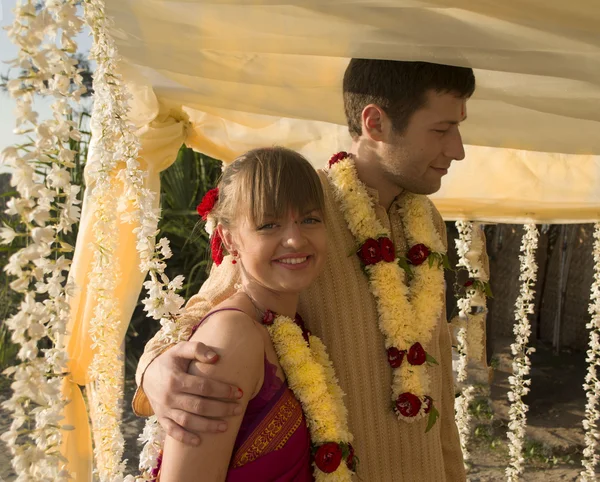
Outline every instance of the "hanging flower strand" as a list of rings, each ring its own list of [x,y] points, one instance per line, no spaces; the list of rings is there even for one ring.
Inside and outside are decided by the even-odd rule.
[[[586,416],[583,422],[585,433],[585,445],[582,462],[584,469],[580,474],[582,482],[596,481],[596,468],[600,459],[597,452],[598,442],[600,435],[598,428],[598,422],[600,415],[598,408],[598,395],[600,391],[600,381],[598,377],[597,368],[600,363],[600,223],[595,223],[594,228],[594,243],[593,248],[594,270],[594,278],[591,290],[591,298],[589,309],[591,320],[586,326],[590,330],[589,345],[586,361],[588,365],[588,371],[585,378],[584,388],[586,392],[587,401],[585,410]]]
[[[457,338],[459,359],[457,370],[457,382],[463,384],[467,379],[468,352],[467,333],[469,327],[472,301],[475,291],[472,286],[468,286],[464,296],[457,300],[457,305],[459,310],[458,319],[454,324],[458,326]],[[471,457],[468,448],[471,426],[471,417],[468,409],[473,398],[474,386],[464,386],[461,393],[455,400],[456,421],[459,434],[464,461],[468,461]],[[467,257],[471,248],[473,224],[467,221],[457,221],[456,225],[459,235],[455,241],[458,257],[458,267],[463,267],[468,271],[469,279],[474,279],[478,272],[471,265]]]
[[[538,243],[538,231],[535,224],[524,225],[525,233],[522,240],[520,261],[521,261],[520,279],[522,283],[520,293],[515,306],[516,322],[514,326],[515,342],[511,346],[511,350],[514,357],[512,366],[513,374],[509,379],[511,389],[508,393],[508,398],[511,403],[509,411],[509,429],[508,433],[510,462],[505,472],[509,482],[518,481],[523,471],[523,446],[525,435],[527,406],[522,399],[530,390],[531,379],[527,378],[530,372],[531,363],[528,356],[536,350],[532,347],[527,347],[531,330],[528,314],[534,314],[534,289],[538,267],[536,263],[535,255]]]
[[[72,249],[62,240],[79,218],[78,186],[72,186],[70,181],[75,153],[69,146],[71,140],[81,140],[76,123],[72,121],[73,105],[85,90],[74,57],[77,47],[73,39],[82,27],[74,1],[50,1],[37,9],[32,2],[16,2],[14,23],[8,30],[8,36],[18,48],[18,57],[8,64],[22,71],[21,76],[7,82],[8,93],[16,100],[17,132],[28,135],[30,142],[5,149],[2,154],[3,161],[12,168],[11,184],[20,195],[8,200],[6,213],[18,219],[24,229],[18,232],[7,226],[0,229],[3,244],[9,244],[19,237],[28,237],[27,246],[11,256],[6,267],[7,274],[16,278],[9,286],[23,296],[19,311],[4,323],[12,332],[12,341],[21,347],[17,355],[20,364],[4,372],[14,379],[12,396],[2,406],[13,413],[13,421],[2,437],[11,452],[12,465],[20,480],[68,480],[69,474],[63,469],[64,463],[59,452],[62,436],[62,413],[66,402],[61,397],[61,386],[68,359],[64,342],[69,315],[67,296],[72,295],[73,285],[67,278],[71,262],[64,255]],[[38,123],[38,114],[33,109],[34,95],[52,99],[52,118]],[[38,344],[42,339],[51,340],[51,348],[39,351]]]
[[[104,2],[92,0],[84,3],[85,18],[92,32],[94,41],[89,57],[97,63],[93,83],[95,94],[91,124],[92,132],[103,134],[93,136],[87,170],[90,181],[89,198],[95,207],[94,244],[95,248],[89,290],[96,295],[97,303],[90,325],[90,333],[95,354],[90,366],[90,376],[95,386],[95,394],[91,398],[94,433],[96,468],[101,482],[121,479],[125,465],[122,460],[124,441],[120,428],[120,404],[122,399],[120,352],[121,340],[118,328],[121,316],[114,294],[120,274],[115,267],[116,241],[118,237],[118,195],[116,177],[118,163],[128,161],[136,155],[137,145],[123,140],[118,120],[126,116],[125,97],[112,88],[121,81],[117,75],[114,46],[107,32],[108,22],[104,12]]]
[[[94,57],[98,64],[96,80],[99,87],[95,88],[98,104],[111,107],[99,112],[98,119],[104,133],[103,139],[108,138],[112,145],[105,145],[101,152],[116,152],[112,160],[103,160],[110,165],[104,172],[114,172],[116,162],[123,161],[125,168],[116,173],[116,177],[125,184],[125,193],[112,213],[119,212],[121,221],[138,224],[135,228],[141,271],[149,273],[149,280],[143,283],[149,295],[143,300],[144,308],[152,318],[159,320],[162,327],[160,333],[165,342],[172,343],[178,341],[180,334],[175,321],[176,315],[180,313],[184,300],[175,293],[182,287],[184,277],[179,275],[171,281],[165,274],[166,262],[172,255],[168,239],[164,237],[156,244],[159,209],[154,194],[145,187],[146,173],[142,171],[138,160],[139,144],[134,128],[127,120],[129,95],[120,77],[116,74],[119,58],[115,43],[109,33],[109,21],[106,16],[104,2],[96,0],[86,4],[86,16],[94,34],[95,42]],[[107,411],[111,409],[104,403],[106,411],[103,423],[107,425],[103,436],[97,439],[97,457],[101,475],[107,480],[123,477],[122,450],[111,451],[111,446],[121,441],[122,435],[115,425],[119,418]],[[152,477],[154,468],[156,467],[164,435],[155,417],[150,417],[140,438],[145,444],[140,457],[140,467],[145,477]],[[116,384],[112,383],[104,388],[109,391],[111,402],[120,396]],[[106,355],[110,356],[111,363],[116,360],[115,355],[104,345]],[[104,197],[112,187],[105,185],[105,192],[99,192]],[[108,183],[109,179],[105,174],[103,182]],[[116,217],[111,220],[111,229]],[[107,321],[96,319],[101,324]]]

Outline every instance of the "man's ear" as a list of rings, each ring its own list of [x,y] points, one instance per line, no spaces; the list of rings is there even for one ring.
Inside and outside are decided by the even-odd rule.
[[[361,121],[362,135],[367,137],[372,140],[378,142],[384,140],[387,128],[387,123],[389,123],[389,119],[388,117],[381,107],[375,104],[368,104],[362,111]]]

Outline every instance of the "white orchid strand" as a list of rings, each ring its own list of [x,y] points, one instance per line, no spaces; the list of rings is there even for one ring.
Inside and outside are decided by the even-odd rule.
[[[11,426],[2,436],[12,454],[12,463],[19,480],[66,481],[69,474],[63,469],[64,461],[60,455],[62,411],[66,403],[61,397],[61,385],[68,359],[64,342],[69,314],[67,296],[72,294],[73,285],[67,278],[71,262],[61,255],[69,249],[61,242],[61,234],[69,233],[79,218],[78,186],[71,186],[69,168],[73,167],[74,152],[69,149],[69,139],[80,140],[80,134],[75,123],[69,120],[74,105],[84,90],[74,56],[76,49],[74,39],[83,25],[77,14],[76,2],[68,0],[45,1],[38,9],[32,1],[17,1],[14,23],[8,30],[8,36],[18,48],[18,57],[8,64],[23,71],[19,77],[8,82],[8,90],[17,103],[17,132],[28,134],[32,141],[23,145],[4,149],[2,157],[13,170],[11,182],[21,196],[9,199],[7,214],[18,217],[26,230],[23,234],[30,238],[27,246],[11,256],[5,271],[16,278],[10,286],[24,295],[20,310],[5,323],[12,331],[12,341],[21,346],[18,353],[19,365],[5,371],[13,377],[13,396],[2,405],[14,414]],[[33,109],[34,94],[55,100],[51,106],[53,118],[38,123],[38,115]],[[4,244],[10,244],[18,234],[12,229],[4,228],[2,234]],[[40,356],[37,344],[46,337],[53,345]]]
[[[459,357],[457,382],[461,383],[467,380],[467,370],[468,356],[467,351],[468,347],[466,342],[467,336],[468,320],[471,309],[471,305],[472,299],[475,293],[475,289],[467,289],[465,296],[456,301],[459,312],[459,318],[464,324],[459,328],[457,337],[459,345],[458,346]],[[471,247],[473,224],[468,221],[457,221],[456,224],[459,236],[455,241],[458,258],[457,266],[466,268],[469,274],[469,278],[475,277],[475,274],[470,262],[467,257]]]
[[[528,406],[521,400],[530,390],[531,381],[528,377],[531,365],[529,355],[536,350],[528,345],[531,328],[528,315],[534,313],[535,285],[538,267],[536,262],[535,255],[538,244],[538,231],[535,224],[528,224],[524,226],[525,232],[522,242],[520,260],[521,264],[520,275],[521,287],[520,294],[516,302],[515,312],[516,318],[514,327],[515,341],[511,346],[512,353],[514,357],[512,365],[513,375],[509,377],[510,389],[508,393],[508,398],[511,404],[509,411],[509,429],[508,433],[510,462],[505,472],[509,482],[517,481],[522,473],[524,462],[523,452]]]
[[[116,176],[126,186],[125,193],[118,205],[122,221],[138,224],[134,229],[137,239],[136,245],[140,258],[140,268],[144,273],[149,272],[150,279],[143,284],[149,293],[143,301],[145,311],[162,324],[161,335],[165,343],[175,343],[179,338],[175,317],[179,314],[185,300],[175,292],[182,287],[184,277],[179,275],[171,281],[165,274],[166,260],[172,256],[168,239],[164,237],[156,244],[160,211],[155,204],[155,195],[144,186],[147,173],[141,169],[138,161],[139,143],[134,128],[127,120],[129,95],[120,77],[115,74],[119,60],[118,52],[114,41],[110,35],[103,1],[88,2],[86,13],[95,36],[95,57],[98,65],[96,81],[101,83],[95,93],[102,104],[110,106],[104,113],[103,132],[109,132],[113,137],[113,149],[104,151],[120,153],[112,162],[122,161],[125,166]],[[145,478],[155,467],[164,436],[155,419],[150,418],[140,440],[146,443],[140,458],[140,468]],[[102,463],[106,478],[118,476],[122,470],[116,461],[123,451],[115,454],[110,464]],[[103,442],[107,450],[122,437],[114,428],[109,438]],[[114,163],[109,170],[114,169]]]
[[[469,327],[469,320],[472,300],[475,293],[475,289],[467,289],[464,297],[460,298],[457,302],[459,313],[456,325],[458,326],[457,339],[458,345],[457,349],[459,356],[457,371],[457,383],[465,383],[467,379],[468,351],[467,334]],[[464,462],[471,458],[468,448],[471,429],[471,417],[468,408],[473,398],[474,390],[473,386],[464,386],[460,394],[455,400],[455,416],[460,439]],[[476,273],[467,256],[471,248],[473,223],[468,221],[457,221],[456,225],[459,236],[455,241],[458,257],[457,266],[467,268],[470,278],[474,277]]]
[[[98,301],[89,327],[95,353],[90,368],[90,375],[95,388],[92,400],[93,429],[95,444],[96,467],[101,482],[113,481],[122,479],[125,465],[123,455],[124,440],[119,426],[122,394],[120,351],[121,341],[119,330],[122,315],[115,300],[115,290],[120,274],[117,269],[116,246],[118,223],[118,210],[117,173],[119,163],[137,157],[137,146],[123,141],[120,121],[127,113],[125,96],[116,95],[113,85],[119,82],[114,44],[108,33],[109,22],[105,14],[103,1],[90,0],[84,3],[85,18],[93,34],[94,41],[89,57],[97,62],[93,83],[95,95],[91,123],[93,133],[102,133],[93,137],[87,169],[90,182],[88,190],[90,202],[95,206],[94,245],[95,249],[89,288]]]
[[[582,482],[597,481],[595,470],[600,460],[597,450],[600,434],[598,430],[598,422],[600,418],[600,413],[598,409],[598,399],[600,392],[600,381],[598,377],[597,368],[600,363],[600,223],[595,223],[594,228],[594,243],[593,248],[594,270],[594,278],[591,290],[591,298],[589,308],[591,319],[586,326],[589,330],[589,347],[586,360],[588,367],[584,385],[587,400],[585,412],[586,416],[583,422],[585,433],[585,445],[582,462],[584,469],[580,474]]]

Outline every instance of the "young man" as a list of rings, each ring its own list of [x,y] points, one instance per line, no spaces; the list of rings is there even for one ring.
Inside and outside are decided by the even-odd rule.
[[[299,310],[310,330],[321,336],[328,348],[343,390],[356,452],[360,460],[358,475],[364,481],[456,482],[466,480],[454,413],[454,397],[451,358],[451,344],[443,302],[443,279],[410,294],[407,303],[412,303],[415,319],[393,320],[405,327],[404,331],[421,330],[426,322],[430,329],[423,331],[423,349],[438,362],[421,366],[428,393],[441,416],[427,433],[428,417],[397,417],[391,395],[394,362],[380,327],[378,303],[357,257],[347,255],[357,248],[357,240],[349,229],[340,194],[326,173],[320,173],[325,188],[329,253],[325,271],[301,298]],[[344,102],[352,143],[350,154],[360,181],[365,184],[370,198],[360,209],[374,209],[377,219],[390,234],[398,256],[405,257],[417,238],[408,231],[406,201],[413,194],[427,195],[437,191],[452,162],[465,158],[459,125],[466,117],[466,103],[475,89],[475,79],[471,69],[426,63],[352,59],[344,76]],[[153,409],[162,425],[172,437],[187,443],[201,443],[202,432],[227,430],[227,416],[235,412],[238,389],[217,381],[187,375],[189,363],[218,363],[217,356],[201,343],[183,342],[165,352],[164,342],[155,339],[148,345],[138,368],[139,389],[133,407],[139,415],[149,415]],[[232,293],[239,276],[236,266],[226,260],[219,268],[214,269],[198,295],[191,299],[181,323],[191,327],[201,316]],[[447,244],[444,223],[432,204],[426,200],[429,219],[414,219],[413,227],[429,226],[440,247]],[[430,306],[436,307],[433,317],[423,317]]]

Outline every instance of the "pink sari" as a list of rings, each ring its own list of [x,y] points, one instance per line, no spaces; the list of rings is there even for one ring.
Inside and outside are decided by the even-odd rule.
[[[300,405],[287,385],[279,381],[280,387],[265,405],[260,397],[261,393],[251,401],[245,417],[237,439],[226,480],[228,482],[257,481],[288,482],[313,482],[310,452],[310,441],[305,419]],[[265,377],[268,371],[270,363],[265,359]],[[272,377],[278,380],[273,373]]]

